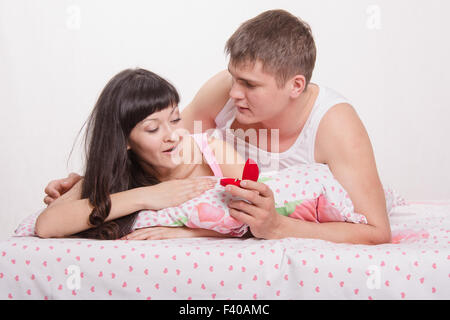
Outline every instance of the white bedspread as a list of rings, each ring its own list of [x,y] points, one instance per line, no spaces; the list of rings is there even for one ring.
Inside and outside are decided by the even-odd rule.
[[[14,237],[0,243],[0,299],[273,299],[450,299],[450,204],[411,204],[395,208],[390,218],[394,235],[404,230],[424,231],[421,237],[403,239],[400,243],[374,246],[338,244],[320,240],[287,238],[280,240],[199,238],[150,241],[100,241],[73,239],[41,239],[34,237]]]

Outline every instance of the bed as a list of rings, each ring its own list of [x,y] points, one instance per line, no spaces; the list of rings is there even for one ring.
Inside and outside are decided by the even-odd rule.
[[[297,299],[450,299],[450,250],[449,246],[450,224],[450,202],[411,202],[406,205],[395,207],[390,215],[391,225],[396,243],[375,246],[338,244],[320,240],[287,238],[279,240],[272,240],[229,238],[199,238],[146,241],[104,241],[81,239],[42,239],[35,237],[12,237],[0,243],[0,299],[175,299],[179,300],[214,299],[226,300]]]

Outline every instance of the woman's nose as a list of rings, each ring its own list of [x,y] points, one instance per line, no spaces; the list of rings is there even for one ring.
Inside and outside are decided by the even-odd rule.
[[[166,125],[166,130],[164,138],[165,141],[173,141],[175,142],[179,140],[180,138],[178,133],[176,129],[177,128],[174,128],[169,125],[167,127]]]

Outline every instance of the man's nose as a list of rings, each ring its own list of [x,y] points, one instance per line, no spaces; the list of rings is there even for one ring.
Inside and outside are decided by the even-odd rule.
[[[245,98],[245,95],[242,89],[239,84],[234,81],[232,85],[231,89],[229,93],[230,97],[235,100],[241,100]]]

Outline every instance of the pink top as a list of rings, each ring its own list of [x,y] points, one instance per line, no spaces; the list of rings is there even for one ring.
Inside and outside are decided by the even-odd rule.
[[[192,136],[198,145],[206,161],[212,170],[214,174],[214,176],[219,177],[223,177],[223,175],[220,167],[213,152],[210,147],[208,143],[208,137],[205,131],[204,133],[192,134]]]

